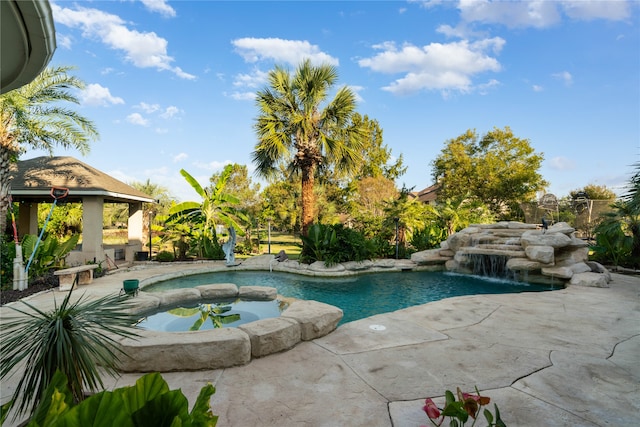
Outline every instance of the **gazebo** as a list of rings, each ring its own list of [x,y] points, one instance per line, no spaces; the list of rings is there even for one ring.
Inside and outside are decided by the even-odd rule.
[[[116,259],[116,251],[123,256],[126,261],[133,261],[136,253],[142,250],[143,242],[143,216],[142,203],[155,203],[153,198],[114,178],[72,157],[52,157],[44,156],[18,162],[12,166],[11,196],[14,202],[19,202],[19,218],[17,226],[20,234],[38,234],[38,220],[37,215],[39,203],[53,203],[51,192],[54,187],[68,189],[68,194],[63,200],[67,202],[79,202],[83,204],[82,233],[82,241],[81,250],[72,251],[66,259],[67,264],[74,265],[84,264],[88,261],[104,261],[108,255],[112,260]],[[126,203],[129,207],[128,232],[128,243],[105,248],[103,241],[103,203]]]

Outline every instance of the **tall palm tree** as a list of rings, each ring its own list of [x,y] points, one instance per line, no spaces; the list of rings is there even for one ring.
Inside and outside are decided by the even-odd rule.
[[[78,149],[83,155],[89,152],[89,141],[98,139],[98,132],[93,122],[63,105],[64,101],[79,104],[79,100],[69,89],[84,89],[84,82],[68,73],[73,69],[68,66],[48,67],[29,84],[0,96],[0,236],[4,233],[6,226],[6,216],[9,205],[10,184],[9,171],[11,163],[17,162],[19,156],[29,148],[46,150],[52,155],[54,146],[70,147]]]
[[[334,166],[341,171],[350,172],[358,165],[359,154],[365,133],[361,127],[355,125],[352,120],[356,106],[355,94],[347,87],[340,88],[333,99],[326,103],[330,90],[338,79],[337,69],[329,65],[314,66],[306,59],[297,69],[293,75],[287,70],[278,66],[269,73],[269,87],[257,93],[257,105],[260,111],[255,124],[258,141],[252,154],[257,173],[268,179],[277,174],[280,165],[285,165],[290,175],[300,176],[302,188],[302,233],[306,236],[308,228],[312,224],[315,212],[314,180],[320,168]]]

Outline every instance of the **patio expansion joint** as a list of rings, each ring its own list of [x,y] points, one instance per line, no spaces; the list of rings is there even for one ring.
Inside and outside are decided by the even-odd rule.
[[[503,304],[499,304],[499,305],[489,313],[477,321],[472,323],[446,328],[439,329],[438,331],[444,334],[450,339],[452,338],[444,331],[454,331],[460,329],[464,329],[481,324],[494,315],[496,312],[504,307]]]
[[[613,347],[610,354],[605,358],[605,360],[609,360],[610,358],[614,356],[617,346],[635,338],[639,336],[640,336],[640,334],[635,334],[625,339],[623,339],[617,342]]]

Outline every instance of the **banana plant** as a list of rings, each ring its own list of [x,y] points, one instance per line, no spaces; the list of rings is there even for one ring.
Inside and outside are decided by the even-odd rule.
[[[180,173],[202,199],[200,202],[188,201],[177,204],[171,207],[167,221],[167,225],[176,224],[190,224],[194,235],[198,235],[198,251],[201,256],[207,256],[207,250],[213,241],[218,242],[215,229],[218,223],[222,223],[228,227],[233,226],[243,236],[244,224],[249,223],[248,218],[235,207],[241,201],[236,197],[226,192],[225,187],[233,171],[232,165],[227,165],[213,187],[203,188],[194,177],[189,174],[186,170],[182,169]]]

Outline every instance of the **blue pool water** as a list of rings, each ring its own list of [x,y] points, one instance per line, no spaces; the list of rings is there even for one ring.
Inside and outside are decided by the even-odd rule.
[[[559,288],[549,286],[447,273],[429,272],[393,272],[366,274],[352,277],[313,277],[279,272],[231,271],[202,274],[182,277],[161,282],[145,287],[144,290],[150,292],[193,287],[206,284],[223,283],[232,283],[238,286],[267,286],[276,288],[281,295],[307,300],[314,300],[337,306],[344,311],[343,323],[379,314],[456,296],[547,291]]]

